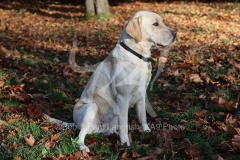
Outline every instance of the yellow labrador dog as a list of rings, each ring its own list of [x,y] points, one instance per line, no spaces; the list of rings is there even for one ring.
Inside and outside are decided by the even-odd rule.
[[[171,45],[174,41],[176,36],[176,32],[164,25],[162,17],[154,12],[146,11],[139,11],[128,21],[123,30],[121,36],[117,45],[106,58],[103,62],[101,62],[93,74],[82,94],[79,101],[75,104],[73,112],[74,125],[80,129],[78,144],[80,150],[86,149],[87,152],[89,149],[84,143],[85,136],[90,133],[97,132],[102,132],[106,134],[114,133],[118,133],[122,144],[126,143],[130,146],[128,135],[128,110],[130,106],[135,106],[138,118],[145,132],[150,132],[146,118],[146,109],[145,102],[146,92],[151,76],[151,62],[152,60],[150,50],[152,46],[161,47],[165,47]],[[51,121],[56,121],[52,118]]]
[[[146,11],[139,11],[128,21],[123,30],[118,43],[105,60],[98,66],[84,90],[79,100],[74,107],[73,113],[74,123],[80,130],[78,144],[80,150],[85,149],[89,151],[88,147],[84,143],[84,141],[86,134],[94,132],[101,132],[108,134],[115,132],[118,132],[122,144],[126,142],[129,146],[128,129],[128,110],[130,106],[135,106],[138,118],[143,128],[143,130],[149,132],[150,130],[147,124],[145,102],[146,90],[151,78],[151,55],[150,50],[152,46],[163,47],[171,45],[174,41],[176,36],[176,32],[164,25],[162,17],[154,12]]]

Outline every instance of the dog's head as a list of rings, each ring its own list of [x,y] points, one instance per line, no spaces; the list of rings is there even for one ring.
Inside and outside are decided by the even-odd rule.
[[[175,31],[168,27],[163,23],[163,18],[159,15],[153,12],[149,11],[140,11],[135,14],[127,24],[126,27],[126,32],[137,42],[147,41],[148,42],[153,46],[159,47],[163,47],[171,45],[174,41],[176,37],[176,31]]]

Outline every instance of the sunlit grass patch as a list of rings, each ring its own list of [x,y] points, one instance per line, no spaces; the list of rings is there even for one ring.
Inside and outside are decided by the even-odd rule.
[[[7,126],[9,129],[9,133],[11,133],[4,142],[4,148],[0,149],[5,152],[3,152],[3,159],[13,159],[14,157],[18,157],[22,159],[40,159],[45,156],[54,155],[65,154],[69,154],[73,153],[77,151],[76,143],[71,140],[72,137],[76,136],[74,130],[63,130],[59,131],[60,133],[59,141],[56,142],[55,147],[51,148],[50,149],[46,147],[46,143],[49,141],[52,134],[56,134],[49,131],[44,131],[46,130],[41,129],[42,124],[38,124],[33,122],[29,122],[22,120],[20,120],[15,123]],[[34,137],[35,141],[33,146],[29,146],[23,138],[29,135],[31,135]]]
[[[6,70],[1,70],[0,68],[0,80],[4,80],[6,82],[3,84],[8,85],[12,85],[17,83],[15,82],[14,79],[17,74],[16,72],[10,69]]]

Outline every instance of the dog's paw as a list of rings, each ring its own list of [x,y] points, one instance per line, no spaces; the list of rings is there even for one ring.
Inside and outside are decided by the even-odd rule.
[[[127,146],[130,146],[130,142],[129,139],[128,134],[123,134],[125,135],[120,135],[120,140],[122,145],[127,144]]]
[[[146,123],[142,125],[144,133],[145,132],[151,132],[150,128],[149,128],[147,123]]]
[[[124,141],[120,143],[122,144],[120,145],[125,145],[130,146],[130,142],[128,141]]]
[[[149,129],[144,129],[144,132],[148,133],[152,131],[148,128]]]
[[[79,150],[86,150],[86,152],[90,152],[90,150],[86,145],[82,144],[78,144]]]

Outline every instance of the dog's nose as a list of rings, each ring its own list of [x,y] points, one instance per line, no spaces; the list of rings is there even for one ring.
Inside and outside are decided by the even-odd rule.
[[[177,32],[173,30],[171,30],[171,34],[175,37],[176,37]]]

